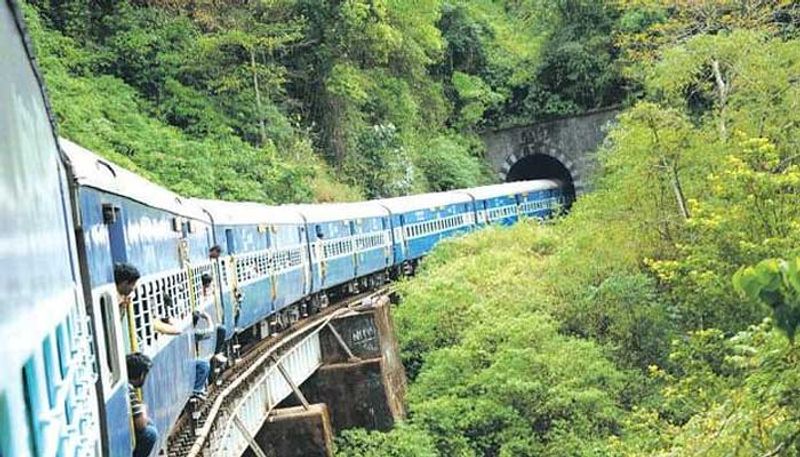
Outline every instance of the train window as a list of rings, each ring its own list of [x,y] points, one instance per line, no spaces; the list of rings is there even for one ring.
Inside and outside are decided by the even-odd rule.
[[[53,352],[53,347],[50,334],[44,340],[42,344],[42,350],[45,372],[45,378],[47,390],[47,394],[49,403],[49,408],[54,408],[56,399],[55,372],[55,367],[54,365],[56,361]]]
[[[35,359],[31,358],[24,366],[22,372],[22,380],[25,404],[26,408],[26,418],[31,435],[29,437],[29,444],[33,455],[40,455],[41,442],[41,438],[37,419],[40,411],[40,404],[38,396],[39,390],[38,381],[36,373]]]
[[[11,436],[12,431],[11,420],[12,415],[8,403],[5,392],[0,391],[0,436],[7,437]],[[0,457],[2,457],[10,455],[10,451],[8,448],[9,444],[7,439],[0,440]]]
[[[235,253],[236,252],[235,247],[235,243],[233,234],[233,230],[229,228],[228,228],[226,229],[225,230],[225,234],[227,249],[227,254],[230,255]]]
[[[104,338],[106,351],[105,358],[106,370],[109,376],[109,386],[115,385],[120,377],[120,365],[117,348],[117,323],[114,317],[113,304],[109,294],[107,293],[100,297],[99,304],[103,323],[105,340]],[[136,335],[130,335],[131,339]]]
[[[65,327],[69,325],[69,319],[65,322],[56,327],[56,337],[57,349],[59,360],[60,374],[62,378],[66,376],[67,368],[67,354],[72,350],[70,349],[66,335]]]

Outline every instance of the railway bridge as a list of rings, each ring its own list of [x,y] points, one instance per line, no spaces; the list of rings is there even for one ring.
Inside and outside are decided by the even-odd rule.
[[[482,138],[486,146],[486,158],[502,181],[514,181],[545,178],[555,178],[567,183],[575,194],[579,195],[586,190],[587,181],[596,163],[596,152],[606,133],[608,127],[620,112],[620,107],[611,107],[588,112],[580,115],[482,133]]]
[[[173,430],[167,443],[167,454],[171,457],[331,457],[333,435],[340,430],[358,427],[375,430],[387,430],[404,417],[405,373],[400,359],[390,313],[390,286],[365,295],[358,296],[297,324],[276,338],[269,337],[250,349],[231,372],[226,374],[211,391],[207,403],[190,403],[187,413]]]

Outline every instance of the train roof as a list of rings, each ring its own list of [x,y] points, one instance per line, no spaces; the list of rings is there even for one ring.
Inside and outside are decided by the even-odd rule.
[[[304,204],[294,205],[289,205],[305,216],[307,222],[311,223],[358,219],[374,217],[386,217],[390,215],[388,210],[374,201],[367,201],[363,202],[341,203]]]
[[[289,205],[275,206],[252,202],[233,202],[217,200],[197,199],[192,199],[196,204],[206,210],[212,218],[214,224],[227,225],[272,224],[303,224],[304,220],[300,213]]]
[[[560,188],[562,185],[561,181],[543,179],[539,180],[520,181],[470,188],[459,190],[480,200],[504,196],[549,189]]]
[[[207,216],[202,209],[186,199],[138,175],[119,166],[64,138],[59,138],[59,142],[69,161],[69,166],[78,184],[115,194],[155,208],[161,209],[175,214],[200,220],[208,220]]]
[[[462,192],[447,192],[429,193],[375,200],[373,201],[385,207],[393,213],[404,213],[453,204],[468,203],[472,201],[470,196]]]

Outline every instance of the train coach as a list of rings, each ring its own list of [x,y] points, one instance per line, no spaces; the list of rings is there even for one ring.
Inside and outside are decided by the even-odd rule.
[[[227,330],[228,337],[250,330],[257,337],[263,337],[283,327],[301,312],[292,306],[302,302],[311,292],[311,284],[308,246],[305,221],[299,212],[287,206],[271,206],[247,202],[227,202],[212,200],[194,200],[208,215],[212,223],[214,244],[219,247],[220,255],[215,261],[213,272],[221,291],[222,321]]]
[[[211,262],[206,258],[212,234],[209,217],[200,207],[114,164],[63,138],[60,143],[67,157],[74,188],[74,200],[77,206],[78,252],[86,297],[95,331],[99,376],[98,388],[105,446],[104,456],[130,456],[134,441],[129,424],[131,416],[125,358],[127,353],[140,352],[152,359],[153,366],[140,393],[149,410],[149,416],[158,430],[170,430],[192,393],[195,379],[194,342],[190,331],[192,314],[200,302],[201,274],[211,272]],[[114,280],[114,265],[126,262],[136,267],[142,275],[129,301],[118,295]],[[178,335],[160,334],[157,330],[157,321],[166,322],[182,332]]]
[[[517,222],[522,217],[537,219],[544,219],[553,215],[554,210],[564,205],[566,201],[562,191],[563,185],[559,180],[523,181],[460,190],[473,198],[476,215],[476,221],[479,226],[491,224],[511,225]]]
[[[66,173],[61,158],[40,79],[25,40],[20,12],[14,3],[0,2],[0,60],[3,64],[0,76],[0,152],[4,163],[0,170],[0,256],[3,266],[0,283],[3,292],[0,296],[0,361],[0,456],[17,457],[40,456],[101,456],[99,427],[101,422],[97,406],[92,335],[88,326],[79,272]]]
[[[465,192],[449,192],[431,193],[377,200],[375,202],[386,208],[391,215],[390,219],[393,230],[393,265],[398,268],[407,272],[413,269],[417,262],[433,248],[436,243],[443,239],[467,233],[475,229],[475,208],[473,199]]]
[[[328,300],[328,296],[338,297],[348,293],[355,293],[361,288],[372,288],[388,279],[388,271],[394,262],[391,253],[391,224],[389,211],[384,207],[373,202],[307,205],[297,205],[293,207],[304,217],[309,235],[309,250],[311,254],[311,277],[312,281],[311,294],[320,297],[322,304]]]

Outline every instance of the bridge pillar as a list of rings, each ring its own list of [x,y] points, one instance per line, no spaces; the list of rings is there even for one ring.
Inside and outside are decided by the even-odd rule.
[[[332,321],[333,330],[325,328],[320,336],[324,364],[301,388],[311,403],[326,403],[330,412],[332,427],[336,431],[352,428],[362,428],[378,430],[389,430],[397,420],[405,418],[405,407],[404,403],[406,380],[391,319],[389,300],[385,299],[364,311],[348,313]]]
[[[326,404],[311,404],[307,409],[302,406],[283,408],[273,410],[266,422],[255,437],[255,441],[266,456],[271,457],[333,457],[333,435],[328,410]],[[242,456],[246,457],[258,457],[257,453],[248,448]]]

